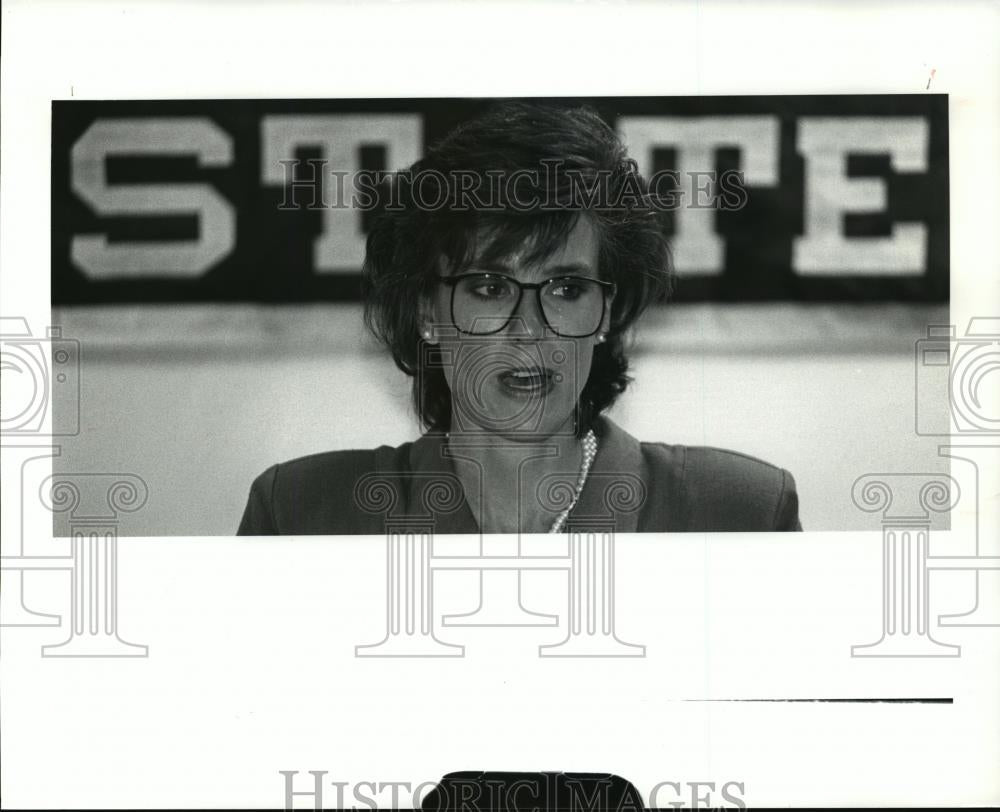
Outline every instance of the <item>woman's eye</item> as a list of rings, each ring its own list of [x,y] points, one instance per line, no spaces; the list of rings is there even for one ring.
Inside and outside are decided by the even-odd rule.
[[[494,299],[503,298],[509,295],[510,291],[510,287],[504,283],[498,282],[487,282],[479,285],[473,289],[476,294],[483,298]]]
[[[552,294],[561,299],[568,300],[577,300],[582,294],[582,286],[575,283],[560,283],[552,288]]]

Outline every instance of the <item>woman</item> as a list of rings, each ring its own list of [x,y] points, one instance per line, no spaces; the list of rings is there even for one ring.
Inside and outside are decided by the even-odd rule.
[[[553,532],[588,528],[626,532],[800,530],[794,481],[787,471],[731,451],[639,442],[602,414],[629,385],[626,337],[645,307],[667,296],[671,286],[668,247],[646,184],[614,132],[591,110],[506,103],[453,131],[407,172],[396,173],[368,239],[364,275],[366,324],[390,350],[397,366],[413,379],[413,403],[428,433],[397,448],[322,453],[271,466],[254,481],[239,534],[383,533],[389,523],[411,524],[440,533]]]

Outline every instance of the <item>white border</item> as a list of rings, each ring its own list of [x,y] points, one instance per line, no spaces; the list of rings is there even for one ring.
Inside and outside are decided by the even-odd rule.
[[[2,136],[0,300],[4,315],[24,315],[33,326],[49,321],[49,148],[51,99],[559,95],[657,95],[819,93],[947,92],[950,96],[952,321],[961,326],[987,303],[1000,301],[1000,198],[1000,6],[993,2],[884,3],[877,9],[853,4],[808,2],[795,4],[605,2],[493,3],[146,2],[22,1],[4,3],[2,45]],[[965,768],[920,760],[928,741],[957,731],[929,714],[914,722],[911,750],[886,754],[886,764],[921,776],[911,784],[880,785],[875,774],[858,775],[857,751],[817,746],[829,784],[805,786],[795,776],[796,742],[779,742],[764,716],[753,716],[752,750],[788,756],[789,801],[922,804],[934,797],[974,803],[998,802],[995,740],[973,727],[961,743]],[[208,708],[204,730],[161,745],[161,773],[177,790],[162,796],[113,779],[113,773],[74,775],[70,764],[38,765],[38,775],[58,774],[73,787],[68,796],[82,806],[177,802],[234,805],[225,787],[184,786],[184,776],[199,753],[226,762],[226,756],[211,751],[215,737],[237,734],[234,721],[215,717]],[[963,699],[995,734],[1000,715],[995,696],[998,658],[979,652],[976,676],[960,679]],[[29,775],[5,770],[5,800],[46,806],[46,797],[28,791]],[[105,733],[91,732],[90,748],[127,746],[128,724],[115,716]],[[668,733],[651,726],[626,752],[653,747]],[[30,703],[32,696],[5,697],[3,719],[9,748],[13,703]],[[197,685],[177,685],[160,673],[160,692],[197,691]],[[334,769],[337,764],[274,764],[274,769]],[[761,764],[747,755],[748,795]],[[876,735],[860,715],[856,732],[861,740]],[[665,765],[663,779],[698,780],[700,775],[676,776]],[[628,759],[608,767],[630,777]],[[260,805],[274,806],[276,795],[253,796]],[[278,693],[286,683],[277,680],[260,686]],[[821,543],[823,534],[807,534],[802,543]],[[783,797],[772,781],[770,800]],[[947,691],[946,674],[934,676]]]

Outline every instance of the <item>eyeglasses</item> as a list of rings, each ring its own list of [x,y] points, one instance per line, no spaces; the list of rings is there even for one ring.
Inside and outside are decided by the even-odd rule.
[[[505,328],[520,305],[525,290],[536,291],[538,306],[546,324],[557,336],[575,338],[591,336],[598,332],[604,319],[608,296],[614,296],[616,287],[613,283],[586,277],[574,276],[555,277],[539,283],[525,283],[504,274],[485,273],[466,273],[448,277],[441,277],[440,282],[451,287],[451,315],[454,326],[462,333],[473,335],[486,335],[498,333]]]

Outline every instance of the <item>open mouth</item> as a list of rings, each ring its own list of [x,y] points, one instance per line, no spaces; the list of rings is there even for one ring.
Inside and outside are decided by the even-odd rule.
[[[507,390],[514,393],[531,395],[538,394],[544,394],[551,390],[553,383],[553,371],[546,368],[530,368],[526,367],[506,370],[499,374],[498,379],[501,385]]]

